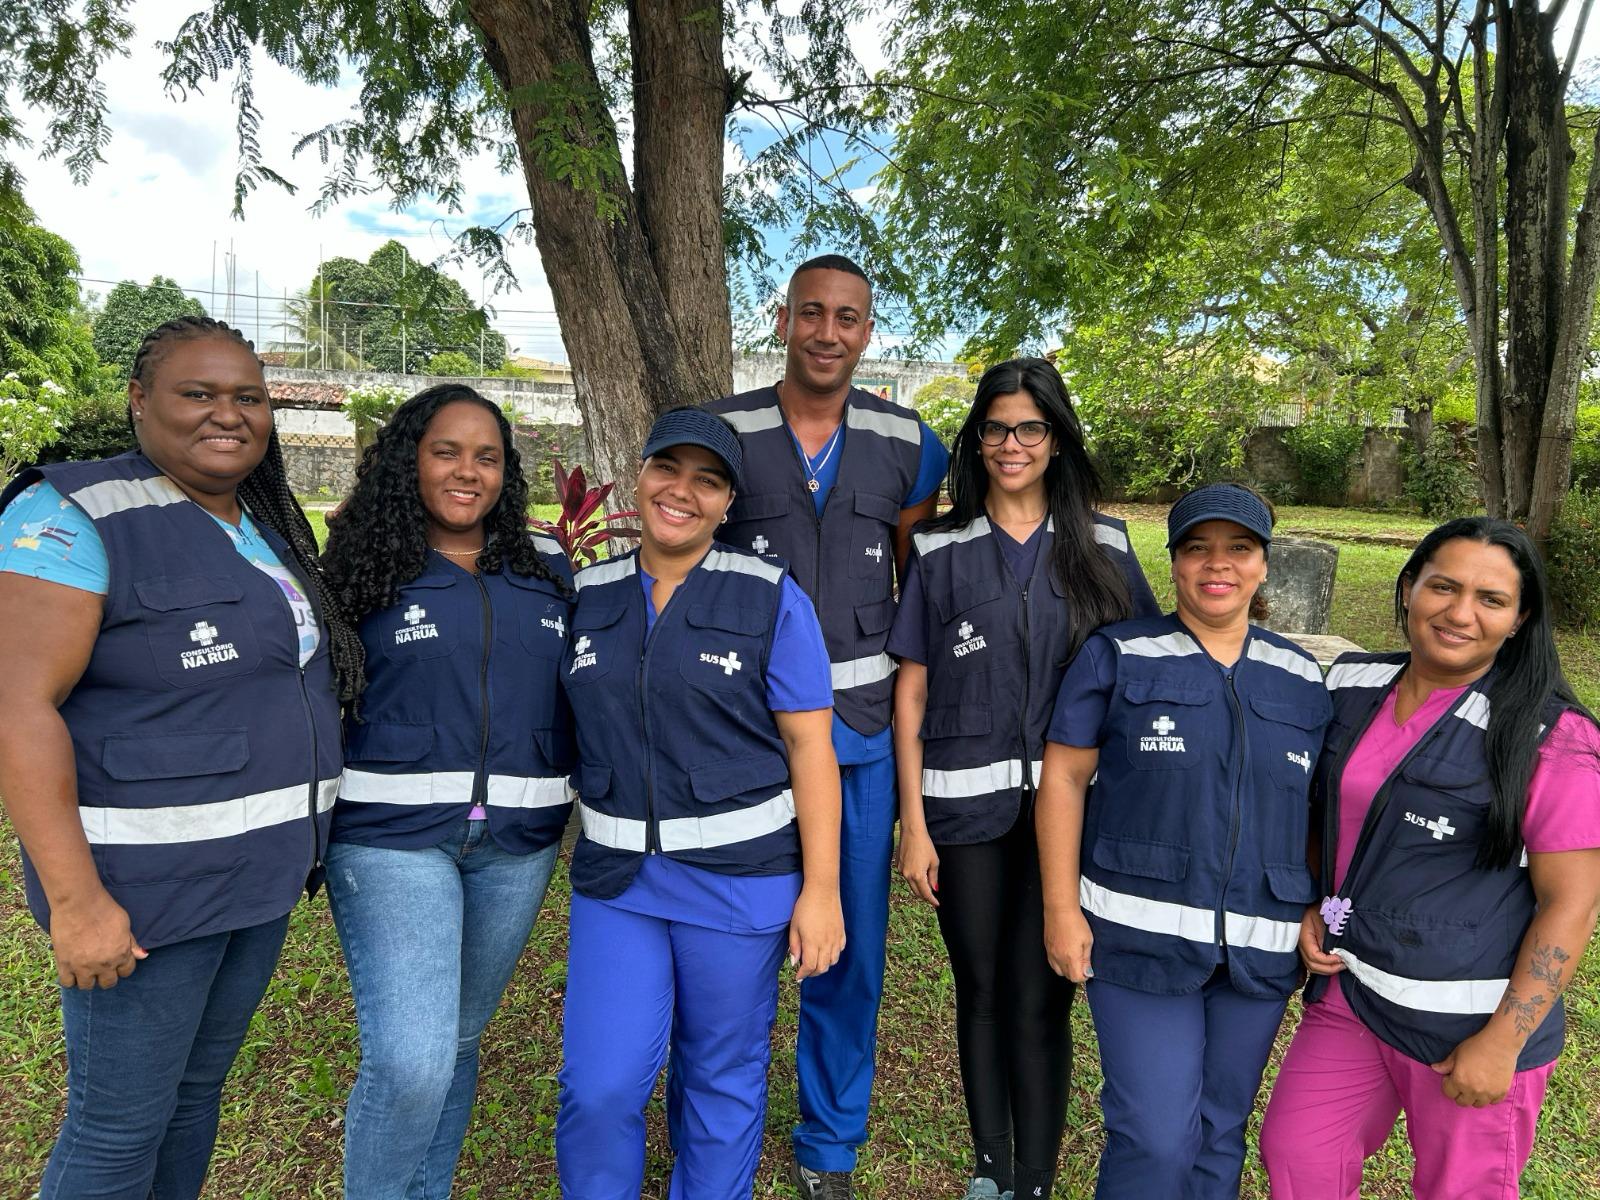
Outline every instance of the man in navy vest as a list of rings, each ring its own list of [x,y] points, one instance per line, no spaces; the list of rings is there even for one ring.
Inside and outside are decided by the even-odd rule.
[[[883,972],[896,796],[889,723],[894,665],[884,648],[895,609],[895,575],[908,554],[910,528],[933,513],[949,455],[936,436],[911,410],[852,386],[853,372],[872,334],[872,287],[861,268],[844,256],[826,255],[805,261],[794,273],[775,330],[786,347],[785,376],[777,383],[709,404],[741,433],[745,481],[719,540],[785,560],[816,607],[828,648],[834,693],[834,742],[843,780],[841,883],[847,938],[845,953],[833,970],[802,985],[797,1051],[799,1122],[794,1135],[794,1183],[806,1200],[847,1200],[858,1148],[866,1137]]]

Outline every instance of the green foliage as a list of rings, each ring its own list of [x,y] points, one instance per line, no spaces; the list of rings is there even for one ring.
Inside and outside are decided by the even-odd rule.
[[[1591,401],[1580,406],[1577,415],[1575,436],[1572,448],[1572,486],[1576,489],[1600,491],[1600,401]]]
[[[1350,473],[1361,451],[1365,436],[1365,424],[1319,410],[1315,417],[1284,430],[1284,442],[1300,474],[1302,495],[1309,503],[1342,504],[1348,495]]]
[[[60,437],[39,456],[39,462],[86,461],[113,456],[134,447],[135,441],[128,417],[125,375],[113,367],[104,367],[98,388],[68,402],[64,407]]]
[[[269,342],[270,350],[282,357],[282,365],[307,369],[346,370],[362,370],[367,366],[353,345],[347,344],[350,333],[348,323],[336,305],[330,312],[331,288],[325,281],[316,280],[308,291],[288,300],[283,319],[274,329],[280,336]],[[355,345],[359,345],[361,335],[358,327]]]
[[[14,372],[25,385],[38,389],[46,380],[70,394],[81,394],[94,388],[99,370],[88,328],[82,323],[78,287],[72,276],[80,269],[76,254],[69,242],[38,225],[31,211],[0,185],[0,376]],[[7,18],[0,17],[0,31]],[[0,131],[0,147],[6,141]],[[5,115],[0,103],[0,121]]]
[[[1451,429],[1436,425],[1423,452],[1419,455],[1408,442],[1403,451],[1406,470],[1405,493],[1425,515],[1437,520],[1473,513],[1480,505],[1476,473]]]
[[[574,568],[588,565],[598,560],[613,539],[631,540],[639,538],[638,528],[615,524],[619,520],[636,518],[640,515],[632,509],[609,514],[603,505],[616,486],[610,482],[593,487],[589,487],[582,466],[574,466],[569,473],[558,459],[553,459],[553,466],[556,501],[561,507],[554,521],[531,517],[528,524],[556,538]]]
[[[449,351],[470,364],[462,374],[476,375],[481,335],[484,370],[497,370],[506,361],[506,338],[487,327],[487,313],[475,304],[458,282],[429,265],[416,262],[399,242],[390,240],[363,262],[341,256],[326,261],[307,293],[305,319],[297,323],[310,326],[310,332],[301,331],[305,345],[336,347],[372,370],[413,373],[426,371],[432,357]],[[313,350],[311,366],[322,365]]]
[[[354,426],[358,453],[362,452],[375,440],[377,431],[408,397],[400,388],[387,385],[376,385],[369,387],[351,389],[345,396],[344,410]]]
[[[43,450],[59,438],[63,427],[62,417],[66,404],[65,391],[48,379],[41,384],[27,384],[13,371],[0,378],[0,479],[9,480],[22,468],[36,461]]]
[[[951,446],[958,432],[969,414],[976,389],[975,383],[961,376],[949,375],[936,377],[917,389],[913,397],[913,406],[924,421],[936,432],[947,447]]]
[[[144,287],[133,281],[121,281],[113,287],[93,323],[93,342],[95,351],[101,362],[114,367],[126,378],[143,337],[151,330],[167,321],[186,315],[205,316],[205,310],[198,300],[188,297],[174,280],[158,274]]]
[[[465,354],[454,350],[435,353],[427,361],[424,373],[434,376],[461,377],[475,377],[480,374],[476,360],[470,358]]]
[[[1567,496],[1553,524],[1545,546],[1545,563],[1556,616],[1561,625],[1570,628],[1600,626],[1600,537],[1600,491],[1574,488]]]

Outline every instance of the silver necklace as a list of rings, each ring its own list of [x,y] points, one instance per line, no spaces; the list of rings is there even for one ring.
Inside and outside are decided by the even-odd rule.
[[[812,493],[817,493],[821,488],[817,477],[827,464],[837,446],[845,422],[841,419],[826,447],[819,462],[813,468],[797,435],[791,430],[801,454],[803,468],[807,476],[806,487]]]

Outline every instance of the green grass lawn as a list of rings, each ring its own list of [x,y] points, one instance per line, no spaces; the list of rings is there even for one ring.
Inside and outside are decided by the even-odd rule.
[[[325,901],[321,897],[296,911],[282,963],[230,1080],[208,1196],[268,1200],[338,1197],[341,1108],[357,1062],[355,1025],[346,976]],[[932,915],[896,886],[871,1138],[857,1175],[860,1196],[904,1200],[961,1196],[968,1149],[953,1032],[953,982]],[[552,1144],[565,947],[566,875],[560,869],[523,961],[484,1040],[479,1104],[457,1177],[462,1197],[557,1197]],[[7,830],[0,861],[0,1198],[26,1197],[36,1181],[60,1114],[64,1068],[54,985],[44,940],[23,909],[17,856]],[[1600,1195],[1600,1117],[1595,1104],[1600,1072],[1600,958],[1592,947],[1569,997],[1569,1039],[1541,1116],[1538,1146],[1523,1181],[1523,1195],[1538,1200],[1573,1200]],[[1391,583],[1406,551],[1386,545],[1348,544],[1341,547],[1333,631],[1374,649],[1398,644],[1389,616]],[[1096,1095],[1100,1080],[1087,1007],[1074,1005],[1075,1078],[1057,1197],[1089,1198],[1102,1137]],[[775,1035],[767,1137],[756,1196],[791,1197],[784,1176],[786,1133],[796,1116],[792,1063],[796,988],[786,980]],[[1280,514],[1280,529],[1314,528],[1343,535],[1421,533],[1427,525],[1402,516],[1288,508]],[[1408,1150],[1398,1133],[1368,1168],[1362,1196],[1393,1200],[1410,1195]],[[1600,702],[1600,637],[1563,637],[1562,651],[1575,684],[1589,704]],[[1169,597],[1162,532],[1154,510],[1135,519],[1132,540],[1159,595]],[[647,1197],[666,1196],[665,1124],[659,1094],[650,1109],[651,1151]],[[1241,1195],[1256,1200],[1266,1197],[1265,1180],[1252,1160]],[[1292,1007],[1279,1054],[1296,1017]]]

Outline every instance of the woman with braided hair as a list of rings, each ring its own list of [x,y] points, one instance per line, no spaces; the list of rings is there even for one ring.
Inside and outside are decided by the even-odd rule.
[[[363,457],[354,491],[331,524],[325,566],[334,592],[359,625],[368,674],[358,711],[347,718],[346,764],[327,855],[330,902],[352,980],[363,1057],[346,1113],[344,1179],[346,1200],[447,1200],[477,1087],[479,1037],[495,1011],[541,906],[571,806],[566,777],[574,764],[570,715],[557,678],[571,620],[571,570],[557,542],[527,530],[527,489],[509,426],[497,406],[463,385],[427,388],[401,405]]]
[[[340,768],[339,698],[354,696],[362,676],[360,643],[323,580],[311,531],[287,487],[261,364],[248,341],[221,321],[188,315],[151,330],[139,348],[127,390],[137,449],[102,461],[54,464],[25,470],[0,495],[0,621],[9,633],[0,650],[0,794],[21,841],[28,903],[50,938],[60,988],[68,1067],[66,1115],[40,1185],[41,1198],[194,1198],[200,1194],[215,1137],[222,1085],[274,969],[295,899],[319,880]]]

